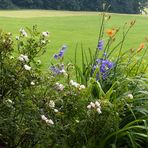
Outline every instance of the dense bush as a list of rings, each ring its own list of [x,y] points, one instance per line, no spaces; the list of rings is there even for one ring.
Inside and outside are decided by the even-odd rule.
[[[117,45],[113,44],[115,40],[115,37],[119,30],[117,29],[111,29],[107,30],[107,40],[102,39],[105,32],[104,25],[110,17],[103,14],[102,25],[100,32],[99,41],[95,54],[89,51],[90,58],[88,58],[82,49],[82,67],[78,67],[76,58],[74,63],[64,63],[64,55],[67,49],[65,44],[60,51],[54,55],[48,71],[46,72],[41,70],[41,65],[40,56],[45,53],[45,49],[49,42],[48,39],[49,35],[48,31],[39,33],[35,25],[32,30],[19,29],[19,34],[14,41],[12,33],[0,32],[0,85],[0,147],[75,147],[98,147],[102,148],[111,147],[147,147],[148,132],[147,128],[148,114],[147,106],[148,82],[146,74],[147,65],[142,63],[147,50],[143,43],[137,50],[131,50],[122,52],[122,48],[127,34],[130,28],[134,25],[135,21],[130,22],[129,27],[123,31],[123,37]],[[110,60],[112,53],[119,48],[119,54],[114,60]],[[112,44],[116,46],[114,48]],[[142,55],[140,58],[140,52]]]

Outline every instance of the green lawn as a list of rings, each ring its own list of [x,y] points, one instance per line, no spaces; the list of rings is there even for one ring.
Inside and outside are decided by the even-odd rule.
[[[78,42],[78,49],[80,49],[81,44],[83,44],[83,48],[87,50],[90,47],[93,51],[97,44],[97,39],[99,32],[100,22],[100,18],[101,18],[99,13],[91,12],[74,12],[62,11],[28,10],[24,10],[22,11],[0,11],[0,29],[3,29],[5,31],[12,32],[16,36],[20,27],[31,27],[36,24],[37,24],[40,31],[49,31],[51,34],[50,40],[51,40],[50,46],[48,48],[46,53],[42,59],[45,64],[44,68],[49,64],[49,60],[53,53],[57,51],[63,44],[67,44],[68,48],[66,55],[66,59],[74,59],[74,50]],[[128,15],[112,14],[112,18],[107,26],[107,28],[123,26],[125,22],[129,22],[134,19],[136,19],[136,24],[132,30],[130,31],[129,35],[126,40],[126,46],[124,46],[124,50],[131,48],[137,48],[141,42],[144,42],[144,38],[148,35],[148,28],[147,30],[148,22],[148,15]],[[122,36],[119,34],[119,38]]]

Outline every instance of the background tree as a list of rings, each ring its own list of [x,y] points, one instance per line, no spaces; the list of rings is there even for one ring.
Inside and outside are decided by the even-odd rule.
[[[103,3],[106,3],[108,7],[110,4],[110,8],[109,10],[110,12],[121,13],[136,13],[136,14],[141,12],[141,9],[143,9],[143,7],[147,6],[147,0],[90,0],[92,1],[88,0],[19,0],[0,0],[0,9],[12,9],[17,8],[36,9],[45,9],[64,10],[70,10],[79,11],[77,10],[86,11],[102,11],[103,6],[102,8]]]

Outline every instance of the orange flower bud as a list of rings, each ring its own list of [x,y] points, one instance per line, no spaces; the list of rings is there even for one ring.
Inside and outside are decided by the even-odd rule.
[[[138,51],[136,52],[140,52],[145,46],[144,43],[141,43],[139,49],[138,47]]]

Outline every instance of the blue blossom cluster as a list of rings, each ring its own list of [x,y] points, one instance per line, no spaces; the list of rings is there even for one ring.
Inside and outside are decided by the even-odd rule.
[[[57,75],[66,73],[66,71],[64,69],[64,65],[62,63],[61,65],[55,66],[54,65],[50,67],[51,72],[52,71],[54,75]]]
[[[101,39],[98,43],[97,47],[99,50],[103,50],[104,41],[102,40]]]
[[[57,59],[62,58],[64,56],[65,50],[68,48],[66,47],[68,46],[64,45],[63,46],[59,53],[54,55],[54,58]]]
[[[98,80],[100,76],[101,75],[103,79],[107,79],[105,78],[107,77],[110,70],[111,69],[112,69],[114,65],[113,62],[110,61],[106,59],[98,59],[97,58],[96,63],[93,67],[93,74],[98,67],[99,72],[98,72],[96,77],[97,77]]]

